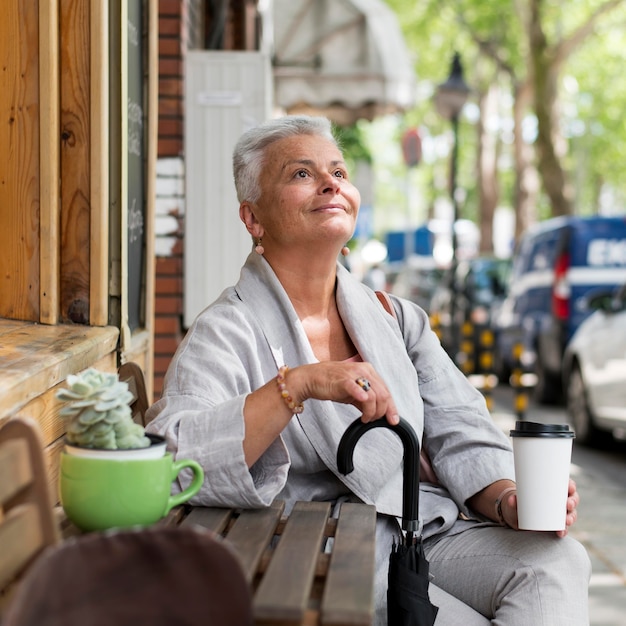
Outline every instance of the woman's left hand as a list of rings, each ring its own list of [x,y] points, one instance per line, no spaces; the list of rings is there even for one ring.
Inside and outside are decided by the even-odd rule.
[[[573,525],[577,519],[577,507],[580,501],[580,497],[578,493],[575,481],[570,478],[568,488],[567,510],[566,519],[566,529],[561,531],[557,531],[557,536],[564,537],[567,535],[569,527]]]
[[[580,497],[578,493],[575,481],[569,478],[568,489],[568,496],[566,506],[566,527],[564,530],[556,531],[557,536],[564,537],[568,534],[569,527],[573,525],[577,519],[577,507],[580,501]],[[502,504],[502,511],[507,524],[512,528],[517,529],[517,494],[514,492],[507,495]]]
[[[575,480],[569,479],[568,488],[568,496],[566,506],[566,527],[564,530],[556,531],[557,536],[564,537],[568,534],[569,527],[573,525],[577,519],[577,507],[580,501],[580,495],[578,494]],[[511,492],[503,499],[501,507],[502,513],[505,521],[508,526],[514,529],[518,529],[517,516],[517,493]]]

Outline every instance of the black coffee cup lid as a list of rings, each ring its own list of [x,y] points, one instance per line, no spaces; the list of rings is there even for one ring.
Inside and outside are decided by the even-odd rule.
[[[551,438],[558,437],[571,438],[575,437],[575,433],[570,429],[568,424],[548,424],[526,421],[516,421],[515,429],[510,431],[510,437],[544,437]]]

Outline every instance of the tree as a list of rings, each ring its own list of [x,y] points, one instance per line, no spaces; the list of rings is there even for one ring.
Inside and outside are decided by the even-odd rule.
[[[550,43],[546,34],[545,17],[546,0],[530,0],[530,17],[527,29],[530,53],[530,64],[534,97],[534,109],[537,119],[537,127],[538,131],[536,143],[539,169],[544,188],[551,201],[553,215],[564,215],[572,213],[572,188],[563,164],[565,148],[561,148],[563,141],[559,120],[559,76],[565,63],[586,38],[592,35],[601,19],[614,9],[624,4],[622,0],[610,0],[598,6],[575,27],[568,35],[557,37]]]
[[[555,0],[492,0],[487,4],[480,0],[434,1],[415,3],[405,0],[387,0],[389,4],[397,11],[410,48],[416,51],[416,70],[420,79],[436,82],[442,76],[441,59],[448,58],[452,49],[459,50],[474,71],[468,82],[473,80],[481,112],[475,151],[478,193],[473,195],[482,203],[493,203],[495,189],[500,197],[510,196],[516,212],[518,234],[535,219],[538,202],[537,171],[549,203],[549,215],[571,213],[575,204],[574,191],[581,192],[580,180],[576,187],[571,183],[572,146],[563,130],[568,117],[564,115],[562,97],[563,74],[574,77],[581,72],[573,58],[585,58],[582,68],[589,68],[589,58],[595,56],[596,63],[604,69],[602,54],[616,53],[600,45],[595,51],[588,45],[584,56],[579,53],[584,43],[600,32],[606,33],[626,18],[626,3],[622,0],[577,0],[564,4]],[[487,123],[481,116],[493,83],[500,87],[500,93],[510,95],[513,124],[511,154],[515,172],[510,189],[506,187],[502,170],[493,167],[494,150]],[[598,145],[607,144],[607,128],[601,127],[597,137],[592,134],[586,137],[585,153],[599,157]],[[587,186],[598,186],[604,182],[600,171],[585,176]],[[529,141],[524,132],[525,123],[532,119],[536,122],[535,138]],[[500,155],[505,133],[501,130],[495,139],[501,145],[494,153]],[[585,123],[599,127],[591,117],[592,113],[579,110],[589,115]],[[622,141],[626,141],[626,130],[616,129]],[[494,171],[499,180],[495,183],[487,180]],[[488,219],[489,208],[477,210]],[[614,175],[612,185],[624,185]],[[607,119],[605,127],[616,126]],[[593,75],[582,72],[587,80]]]

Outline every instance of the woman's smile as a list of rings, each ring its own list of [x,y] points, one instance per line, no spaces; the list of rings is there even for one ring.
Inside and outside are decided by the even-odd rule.
[[[348,212],[348,210],[343,206],[339,204],[327,204],[313,209],[313,212]]]

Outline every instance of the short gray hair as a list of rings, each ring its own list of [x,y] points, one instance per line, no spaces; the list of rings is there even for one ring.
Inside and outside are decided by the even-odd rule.
[[[264,164],[265,150],[274,142],[284,138],[301,135],[315,135],[327,139],[339,148],[338,142],[333,134],[330,120],[324,117],[316,116],[295,115],[269,120],[244,132],[236,144],[233,154],[233,172],[238,202],[248,201],[254,203],[260,198],[260,174]]]

